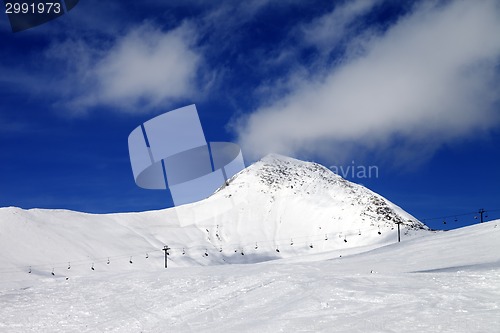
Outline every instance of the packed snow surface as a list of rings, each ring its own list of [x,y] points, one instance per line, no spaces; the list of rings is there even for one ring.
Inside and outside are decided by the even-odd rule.
[[[239,173],[207,200],[177,208],[150,212],[96,215],[60,210],[0,208],[0,332],[316,332],[497,332],[500,325],[500,220],[446,232],[434,232],[387,199],[361,186],[346,181],[318,164],[304,162],[272,154]],[[162,249],[166,244],[170,247],[166,269]],[[397,242],[397,225],[401,229],[401,243]]]
[[[500,220],[479,225],[431,235],[385,246],[374,250],[340,257],[338,251],[260,263],[163,268],[161,258],[140,259],[156,261],[156,268],[137,268],[128,272],[92,271],[65,280],[64,275],[48,276],[40,281],[25,274],[32,286],[23,288],[3,287],[0,291],[0,332],[269,332],[497,332],[500,325]]]

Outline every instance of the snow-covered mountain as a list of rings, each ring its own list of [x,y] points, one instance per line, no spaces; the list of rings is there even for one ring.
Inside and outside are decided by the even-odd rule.
[[[397,223],[401,223],[403,237],[426,233],[429,229],[415,218],[388,200],[362,186],[349,182],[318,163],[306,162],[283,156],[271,154],[236,175],[225,185],[210,197],[200,202],[180,207],[166,212],[173,219],[177,218],[179,225],[196,226],[207,232],[207,239],[212,247],[221,248],[226,256],[235,250],[240,253],[281,257],[307,252],[393,242],[397,239]]]
[[[91,214],[62,210],[0,208],[0,277],[9,272],[11,281],[31,270],[31,276],[50,276],[87,273],[92,266],[96,270],[126,270],[154,268],[163,265],[163,246],[170,246],[168,264],[174,267],[227,263],[247,263],[334,250],[344,251],[356,247],[376,247],[397,241],[397,223],[401,223],[402,241],[428,233],[428,228],[412,216],[386,199],[362,186],[347,181],[319,164],[301,161],[278,155],[269,155],[236,175],[209,198],[192,204],[164,210],[137,213]]]
[[[290,331],[313,332],[387,332],[396,330],[409,332],[494,332],[499,327],[500,265],[500,220],[445,232],[430,232],[427,227],[386,199],[361,186],[346,181],[320,165],[275,155],[270,155],[239,173],[213,195],[202,201],[173,209],[146,212],[96,215],[63,210],[0,208],[0,332],[48,331],[53,332],[161,332],[165,331],[186,332],[267,332]],[[168,269],[164,268],[163,245],[169,245]],[[396,223],[401,223],[402,241],[397,243]],[[246,265],[215,265],[223,263],[255,263]]]

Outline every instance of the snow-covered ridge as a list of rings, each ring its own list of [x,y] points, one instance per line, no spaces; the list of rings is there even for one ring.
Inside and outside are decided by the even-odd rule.
[[[371,224],[383,225],[391,227],[396,223],[401,223],[411,229],[429,229],[425,225],[386,199],[362,186],[348,181],[321,165],[313,162],[306,162],[276,154],[270,154],[238,174],[228,183],[236,185],[243,183],[253,186],[257,183],[261,185],[260,192],[269,195],[272,201],[280,196],[303,196],[313,198],[318,195],[320,201],[330,200],[333,206],[347,204],[351,206],[359,206],[363,208],[359,215],[361,220],[369,220]],[[230,192],[229,196],[237,193],[237,188],[234,192],[225,186],[217,192]]]
[[[166,244],[171,248],[168,262],[172,267],[232,263],[249,263],[337,250],[346,252],[358,247],[379,247],[397,241],[397,222],[401,223],[402,241],[428,234],[426,226],[386,199],[362,186],[348,182],[321,165],[271,154],[234,176],[227,185],[205,200],[176,208],[138,213],[92,214],[63,210],[0,208],[0,266],[13,277],[24,275],[31,266],[32,276],[50,276],[53,269],[58,274],[73,272],[88,273],[90,266],[97,270],[127,270],[156,268],[163,265],[163,248]],[[0,279],[7,274],[0,271]]]

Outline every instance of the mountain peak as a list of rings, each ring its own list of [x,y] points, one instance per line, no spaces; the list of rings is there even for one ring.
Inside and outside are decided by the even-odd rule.
[[[350,182],[320,164],[313,162],[307,162],[277,154],[269,154],[244,170],[231,179],[228,186],[220,190],[219,196],[223,195],[232,200],[246,202],[260,202],[260,207],[268,206],[267,212],[273,212],[280,206],[287,207],[280,210],[292,210],[291,205],[300,206],[307,202],[307,210],[311,209],[310,216],[327,223],[335,223],[332,221],[343,221],[343,228],[358,228],[367,226],[379,228],[384,227],[394,230],[394,224],[401,223],[412,229],[426,229],[425,225],[388,200],[361,185]],[[349,226],[344,223],[353,224]],[[275,212],[278,215],[283,214]]]
[[[292,166],[299,167],[304,167],[312,169],[322,169],[329,170],[322,165],[315,162],[305,161],[291,157],[275,153],[271,153],[263,157],[258,161],[265,164],[286,165],[292,167]]]
[[[242,172],[240,176],[244,178],[243,181],[250,183],[257,182],[267,186],[271,189],[277,190],[286,188],[291,189],[295,189],[294,194],[307,187],[311,191],[324,187],[328,184],[343,184],[344,187],[350,187],[350,183],[327,168],[315,162],[307,162],[290,157],[278,154],[268,154]],[[251,180],[247,177],[255,178]],[[312,186],[314,184],[319,186]]]
[[[260,161],[267,162],[292,162],[305,163],[304,161],[300,160],[287,156],[275,153],[270,153],[260,159]]]

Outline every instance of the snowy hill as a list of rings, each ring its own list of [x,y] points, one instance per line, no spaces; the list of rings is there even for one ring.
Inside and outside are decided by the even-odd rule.
[[[95,270],[123,269],[130,270],[134,267],[157,267],[162,264],[163,246],[171,247],[169,261],[171,267],[228,263],[248,263],[338,249],[342,250],[362,246],[380,246],[397,240],[395,223],[401,223],[403,239],[428,233],[426,226],[394,204],[362,186],[348,182],[320,165],[277,155],[270,155],[236,175],[223,187],[210,197],[199,202],[175,208],[151,212],[96,215],[62,210],[0,208],[0,266],[15,275],[24,274],[31,266],[32,275],[67,274],[89,269],[93,265]],[[135,266],[128,265],[129,261],[136,262]],[[127,265],[117,266],[116,261]]]

